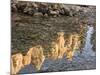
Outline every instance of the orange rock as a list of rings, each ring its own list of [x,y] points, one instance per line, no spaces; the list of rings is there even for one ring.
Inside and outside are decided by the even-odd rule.
[[[31,60],[34,67],[38,70],[40,70],[41,67],[45,59],[45,57],[43,53],[43,49],[42,46],[38,45],[38,46],[33,47],[28,50],[30,51],[32,60]]]
[[[17,54],[12,55],[11,60],[11,74],[17,74],[22,67],[23,67],[23,62],[22,64],[23,59],[23,55],[21,53],[17,53]]]
[[[56,42],[52,42],[51,45],[51,50],[50,48],[51,53],[50,51],[50,57],[48,58],[54,59],[54,60],[58,58],[58,44]]]
[[[31,62],[31,51],[30,49],[24,57],[23,55],[23,64],[25,65],[29,65]]]
[[[64,36],[64,32],[59,32],[57,33],[58,35],[57,41],[58,47],[58,58],[62,58],[63,57],[64,49],[65,41]]]

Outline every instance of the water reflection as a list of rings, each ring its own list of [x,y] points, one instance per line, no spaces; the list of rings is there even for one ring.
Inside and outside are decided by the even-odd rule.
[[[82,54],[86,57],[91,56],[95,56],[95,52],[92,50],[93,44],[91,44],[91,40],[93,32],[94,32],[94,28],[92,26],[88,26],[87,29],[86,38],[85,45],[83,49],[83,53]]]

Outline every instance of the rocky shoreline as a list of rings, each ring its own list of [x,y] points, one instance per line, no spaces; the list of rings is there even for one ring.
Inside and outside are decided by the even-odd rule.
[[[55,17],[62,16],[73,16],[80,15],[78,14],[84,12],[84,13],[88,12],[89,8],[91,8],[91,6],[81,5],[75,5],[71,6],[73,5],[59,4],[55,3],[51,4],[53,3],[48,3],[34,2],[22,1],[12,0],[11,3],[11,11],[15,13],[18,12],[16,13],[21,13],[32,16],[51,16]]]
[[[76,5],[57,4],[45,3],[33,2],[19,1],[13,0],[11,1],[12,17],[12,50],[26,50],[32,46],[40,43],[44,45],[44,42],[46,45],[50,41],[56,37],[56,33],[62,30],[64,31],[66,36],[64,37],[66,38],[68,34],[75,32],[78,33],[81,31],[82,37],[83,39],[85,36],[86,26],[90,25],[95,26],[95,21],[96,21],[95,17],[96,13],[95,14],[96,7],[94,6]],[[50,15],[50,12],[46,12],[45,10],[47,9],[49,11],[60,11],[62,8],[68,12],[66,13],[72,14],[76,13],[76,15],[69,15],[63,14],[57,13],[59,14]],[[39,13],[43,14],[40,16],[39,14],[37,15],[33,15],[38,13]],[[29,14],[29,11],[30,13],[32,8],[32,15]],[[35,8],[36,12],[33,11]],[[26,12],[27,10],[27,13],[24,13],[24,11]],[[14,4],[14,8],[13,6]],[[64,11],[63,13],[65,13]],[[82,30],[83,28],[83,32]],[[32,30],[33,29],[35,30]],[[26,40],[28,41],[25,41]]]

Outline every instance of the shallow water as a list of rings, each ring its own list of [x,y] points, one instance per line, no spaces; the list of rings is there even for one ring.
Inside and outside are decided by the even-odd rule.
[[[83,33],[82,34],[85,39],[85,44],[82,48],[82,50],[76,52],[75,53],[75,54],[72,61],[68,61],[65,57],[61,59],[58,59],[54,61],[49,59],[46,59],[43,64],[40,71],[36,71],[32,64],[28,65],[21,69],[19,73],[23,74],[24,73],[33,73],[48,72],[65,71],[85,70],[90,69],[95,69],[96,67],[96,53],[92,51],[92,46],[94,46],[94,44],[91,44],[91,39],[93,35],[92,35],[95,29],[91,26],[88,26],[86,25],[90,25],[97,26],[95,25],[96,19],[96,7],[92,6],[89,7],[85,7],[87,8],[83,9],[83,12],[81,11],[74,16],[61,16],[57,17],[49,16],[46,17],[42,16],[31,16],[20,13],[12,13],[12,32],[11,37],[12,35],[11,43],[12,41],[11,50],[12,50],[11,52],[12,54],[15,53],[21,52],[22,53],[26,52],[29,48],[39,44],[43,46],[44,49],[45,48],[44,52],[44,53],[48,51],[49,50],[44,47],[50,46],[49,45],[49,42],[51,45],[52,40],[56,38],[57,31],[58,32],[62,30],[65,32],[65,38],[67,38],[70,33],[72,33],[71,34],[75,32],[80,34],[81,29]],[[84,30],[86,26],[87,26],[87,30],[85,38],[84,36]],[[83,29],[80,27],[83,26]],[[81,51],[83,52],[81,53],[80,51]]]
[[[23,73],[21,74],[26,73],[35,73],[46,72],[50,72],[65,71],[71,71],[80,70],[84,70],[95,69],[96,67],[96,54],[92,49],[92,47],[91,40],[94,29],[92,28],[94,27],[88,26],[86,34],[85,44],[83,50],[82,54],[81,54],[78,52],[76,52],[74,57],[72,61],[68,61],[65,57],[61,59],[53,60],[55,61],[48,59],[46,59],[43,64],[40,71],[36,71],[32,65],[33,64],[28,65],[19,72],[19,73]]]
[[[85,45],[83,50],[84,50],[82,54],[86,56],[86,57],[91,56],[95,56],[95,52],[92,50],[93,44],[91,42],[92,35],[94,31],[94,28],[90,26],[86,27],[88,28],[87,32],[86,35],[87,33]]]

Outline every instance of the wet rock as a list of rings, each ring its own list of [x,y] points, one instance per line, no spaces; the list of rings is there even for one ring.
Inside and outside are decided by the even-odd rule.
[[[37,10],[39,11],[36,13],[40,12],[44,15],[47,14],[45,15],[50,15],[50,14],[54,16],[55,17],[59,15],[57,14],[62,15],[71,16],[75,16],[79,14],[80,13],[84,12],[88,12],[90,10],[88,8],[90,7],[86,7],[79,5],[74,5],[76,6],[61,4],[62,5],[58,4],[55,3],[55,4],[42,3],[30,2],[18,1],[18,2],[15,0],[16,1],[12,1],[11,7],[12,6],[11,8],[13,9],[11,10],[16,12],[17,11],[21,13],[26,13],[30,15],[31,15]]]
[[[40,3],[39,7],[44,7],[42,8],[48,7],[48,4],[46,3]]]
[[[33,2],[32,5],[35,9],[36,8],[39,6],[37,4]]]
[[[59,11],[57,10],[53,11],[53,10],[48,11],[51,13],[49,13],[50,15],[55,17],[60,16],[59,13]]]
[[[29,15],[33,15],[34,12],[32,8],[26,7],[25,8],[23,12],[24,12],[24,13]]]
[[[19,13],[23,13],[25,6],[26,8],[26,3],[24,2],[18,2],[16,5],[17,9]]]
[[[38,13],[34,13],[34,16],[43,16],[43,14],[39,12]]]
[[[13,12],[17,12],[18,11],[16,5],[17,4],[11,4],[11,11]]]
[[[38,12],[42,13],[44,15],[49,14],[49,9],[47,8],[43,8],[39,7],[38,10]]]
[[[17,4],[18,2],[18,0],[11,0],[11,3]]]

